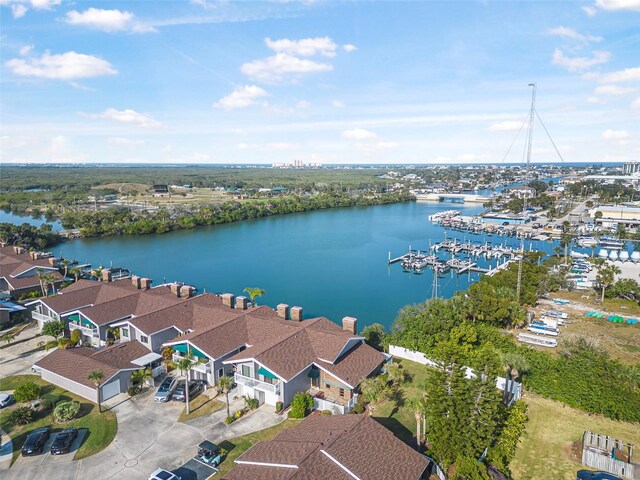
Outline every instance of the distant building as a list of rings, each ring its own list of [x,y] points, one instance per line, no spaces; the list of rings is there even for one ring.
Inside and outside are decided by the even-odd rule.
[[[595,221],[598,226],[609,227],[619,224],[629,227],[637,227],[640,223],[640,206],[622,205],[601,205],[589,211],[590,216],[595,218],[596,212],[601,212],[603,216]]]
[[[154,184],[153,187],[154,193],[158,194],[162,194],[169,193],[169,188],[167,184]]]
[[[534,188],[523,186],[517,186],[509,189],[509,193],[520,199],[529,198],[535,198],[536,194],[536,190]]]
[[[629,175],[638,172],[640,172],[640,162],[636,161],[632,161],[630,162],[625,162],[623,168],[623,173]]]

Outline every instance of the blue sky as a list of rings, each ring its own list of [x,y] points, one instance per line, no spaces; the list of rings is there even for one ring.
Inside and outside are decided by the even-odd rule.
[[[123,1],[1,0],[1,158],[3,162],[66,163],[274,163],[299,161],[319,163],[500,163],[529,111],[532,81],[537,83],[537,110],[566,162],[601,162],[640,159],[640,0],[593,0],[586,2],[360,2],[290,1],[240,2],[204,0],[192,1]],[[558,161],[558,157],[539,122],[534,129],[533,161]],[[521,132],[506,162],[522,161],[524,137]]]

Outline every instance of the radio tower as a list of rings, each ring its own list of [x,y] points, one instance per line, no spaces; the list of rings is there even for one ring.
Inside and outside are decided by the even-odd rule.
[[[528,86],[533,88],[532,93],[531,106],[529,118],[526,164],[524,187],[528,187],[533,133],[535,113],[536,83],[530,83]],[[519,259],[517,283],[517,298],[520,302],[522,283],[522,273],[524,253],[524,234],[522,231],[521,234],[520,257]],[[525,191],[523,205],[523,218],[526,219],[527,214],[528,194],[526,189]]]

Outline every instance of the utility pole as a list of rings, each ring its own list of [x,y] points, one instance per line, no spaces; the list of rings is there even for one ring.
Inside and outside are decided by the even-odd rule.
[[[438,298],[438,281],[437,264],[433,266],[433,273],[432,294],[432,299],[434,299]]]
[[[529,119],[528,138],[525,177],[524,185],[528,188],[528,182],[531,156],[533,132],[535,112],[536,84],[531,82],[528,86],[533,88],[532,93],[531,105]],[[520,302],[522,283],[522,275],[524,252],[524,232],[521,232],[520,258],[519,261],[517,283],[517,298]],[[523,222],[526,224],[528,191],[525,190],[523,205]]]

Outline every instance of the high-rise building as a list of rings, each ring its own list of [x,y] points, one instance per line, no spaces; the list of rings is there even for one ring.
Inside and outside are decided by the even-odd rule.
[[[625,162],[624,165],[623,169],[624,173],[625,174],[629,175],[640,171],[640,162],[636,161],[633,161],[629,162]]]

